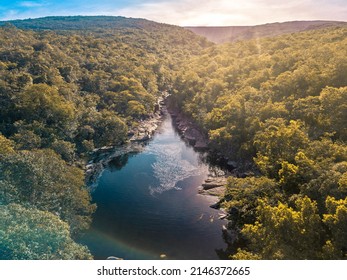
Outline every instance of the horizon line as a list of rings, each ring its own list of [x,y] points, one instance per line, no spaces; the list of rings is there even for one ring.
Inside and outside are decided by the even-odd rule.
[[[249,25],[182,25],[166,23],[144,18],[138,17],[130,17],[119,15],[83,15],[56,15],[52,16],[52,15],[36,17],[32,18],[31,17],[27,18],[10,19],[4,20],[0,20],[0,22],[23,21],[30,20],[34,20],[48,18],[61,17],[108,17],[113,18],[119,17],[127,19],[132,19],[145,20],[155,22],[160,24],[164,24],[183,27],[184,28],[210,28],[233,27],[249,27],[260,26],[270,24],[280,24],[294,22],[324,22],[347,23],[347,21],[338,20],[316,19],[301,19],[285,21],[265,22],[265,23]]]

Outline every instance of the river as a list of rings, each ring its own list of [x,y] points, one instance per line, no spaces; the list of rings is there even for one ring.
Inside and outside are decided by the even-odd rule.
[[[91,228],[83,238],[83,243],[87,245],[96,259],[105,259],[110,256],[114,256],[125,259],[158,259],[164,255],[168,259],[219,259],[216,250],[226,248],[222,235],[222,226],[226,223],[218,219],[219,211],[208,207],[217,200],[211,197],[198,194],[198,188],[209,175],[209,165],[201,160],[201,156],[182,140],[173,127],[171,116],[167,115],[153,138],[144,148],[142,152],[130,154],[109,164],[102,173],[92,194],[93,202],[97,203],[97,209],[93,217],[93,222]]]

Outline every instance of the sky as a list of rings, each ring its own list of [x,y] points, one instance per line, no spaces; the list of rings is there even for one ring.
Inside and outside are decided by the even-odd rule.
[[[330,20],[347,21],[347,0],[71,0],[67,1],[61,0],[30,0],[26,1],[16,0],[0,0],[0,20],[6,20],[32,18],[48,16],[87,15],[104,15],[123,16],[137,18],[144,18],[155,21],[183,26],[220,26],[253,25],[276,22],[280,22],[296,20]]]

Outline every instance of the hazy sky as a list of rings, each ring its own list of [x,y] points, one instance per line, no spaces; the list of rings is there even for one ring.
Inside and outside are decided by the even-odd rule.
[[[185,26],[192,25],[204,25],[208,26],[225,25],[252,25],[273,22],[279,22],[295,20],[334,20],[347,21],[347,0],[71,0],[67,1],[59,0],[36,0],[28,1],[6,0],[0,0],[0,20],[32,18],[54,15],[109,15],[144,18],[156,21],[161,22]]]

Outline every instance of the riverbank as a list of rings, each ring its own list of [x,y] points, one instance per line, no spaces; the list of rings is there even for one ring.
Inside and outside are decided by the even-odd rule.
[[[224,177],[208,177],[204,182],[199,188],[199,194],[214,196],[218,197],[222,196],[225,192],[227,181],[227,177],[223,176]]]
[[[191,146],[185,143],[175,130],[171,116],[166,115],[151,141],[128,143],[131,144],[142,144],[144,148],[142,152],[133,155],[127,154],[114,159],[103,171],[97,182],[98,186],[92,193],[93,200],[98,206],[91,229],[85,235],[84,242],[90,249],[96,259],[104,259],[110,256],[115,256],[125,259],[159,259],[164,253],[168,259],[218,259],[217,249],[222,250],[226,245],[222,237],[222,230],[227,221],[220,218],[225,214],[210,207],[218,197],[199,195],[197,187],[204,183],[212,168],[207,162],[201,160],[201,154],[197,153]]]
[[[149,140],[152,138],[155,132],[162,121],[163,117],[168,113],[166,108],[165,101],[166,95],[162,95],[164,96],[159,97],[155,106],[155,112],[148,118],[144,120],[140,121],[138,126],[129,131],[128,136],[129,137],[128,141],[131,142],[141,142]]]
[[[155,112],[148,118],[139,122],[139,125],[128,132],[128,140],[124,144],[115,146],[107,146],[96,149],[92,152],[88,163],[85,167],[85,180],[88,186],[92,189],[96,186],[97,181],[103,171],[108,165],[112,161],[116,158],[119,158],[128,154],[135,154],[141,152],[148,141],[152,138],[163,119],[168,113],[165,104],[165,96],[158,98]]]
[[[86,181],[89,187],[93,190],[96,186],[97,182],[103,171],[112,161],[122,162],[125,157],[130,154],[136,154],[142,152],[149,141],[154,135],[164,118],[169,114],[172,118],[174,127],[179,133],[182,139],[195,149],[198,153],[209,153],[208,144],[208,139],[203,133],[199,131],[198,127],[182,114],[176,111],[166,107],[164,98],[160,98],[157,103],[156,111],[151,117],[140,122],[138,126],[129,131],[128,136],[128,141],[124,144],[120,146],[116,146],[104,147],[94,150],[91,159],[86,166]],[[225,193],[227,178],[229,176],[236,176],[236,172],[231,172],[227,170],[223,171],[219,170],[219,172],[211,172],[198,189],[198,194],[213,197],[211,207],[219,210],[220,199]],[[235,169],[234,165],[231,169]]]
[[[186,141],[193,147],[197,150],[201,151],[205,151],[208,150],[208,140],[207,136],[202,133],[199,129],[190,119],[185,116],[179,111],[169,106],[168,107],[168,111],[173,119],[176,128],[180,134],[182,138]]]
[[[236,177],[241,178],[252,176],[257,173],[257,171],[252,160],[246,161],[242,161],[233,160],[227,157],[221,152],[217,152],[211,148],[209,139],[207,134],[202,131],[190,118],[186,116],[178,109],[168,104],[167,108],[168,112],[173,118],[174,125],[183,140],[200,152],[205,152],[209,157],[211,162],[219,166],[228,173],[228,176],[232,176]]]
[[[198,152],[202,152],[207,155],[212,152],[209,148],[209,144],[208,137],[188,118],[178,110],[168,106],[168,112],[171,116],[173,120],[174,126],[180,135],[182,139],[188,143],[191,146]],[[198,188],[198,194],[206,196],[210,196],[212,199],[212,203],[209,207],[222,211],[219,216],[220,219],[225,219],[227,215],[224,210],[220,208],[221,199],[223,196],[226,190],[227,177],[233,175],[230,173],[231,169],[236,169],[236,163],[233,162],[234,166],[227,168],[223,171],[224,170],[219,170],[219,172],[210,172],[207,179]]]

